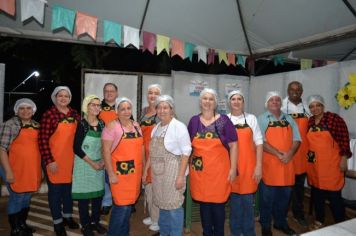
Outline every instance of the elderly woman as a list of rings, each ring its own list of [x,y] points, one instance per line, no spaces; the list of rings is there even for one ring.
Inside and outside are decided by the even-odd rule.
[[[217,105],[217,93],[212,89],[206,88],[200,94],[200,104],[201,114],[192,117],[189,123],[188,128],[192,142],[193,150],[192,158],[190,166],[190,186],[191,194],[193,199],[200,202],[200,213],[203,230],[203,235],[213,235],[217,236],[224,235],[225,205],[231,191],[231,184],[234,180],[236,176],[237,156],[237,137],[234,125],[226,115],[220,115],[215,112]]]
[[[14,108],[15,116],[0,125],[0,155],[1,161],[0,172],[5,171],[4,182],[5,180],[9,193],[9,197],[7,209],[8,218],[11,228],[11,235],[31,235],[35,231],[25,223],[28,215],[32,193],[38,191],[40,186],[41,176],[40,154],[38,144],[38,134],[39,124],[35,121],[31,119],[36,111],[36,105],[32,100],[25,98],[16,101]]]
[[[73,146],[75,133],[77,125],[80,120],[78,112],[69,106],[72,97],[70,89],[66,86],[57,86],[52,93],[51,98],[54,105],[42,115],[39,136],[39,146],[42,159],[42,164],[47,177],[48,191],[48,200],[53,220],[55,232],[57,236],[67,235],[64,226],[68,226],[72,229],[76,229],[80,226],[72,219],[72,210],[73,204],[71,195],[72,175],[74,156]]]
[[[231,112],[228,116],[234,125],[239,139],[237,143],[238,145],[238,159],[237,163],[238,175],[232,185],[232,192],[230,196],[230,228],[232,236],[238,236],[242,235],[246,236],[251,235],[256,235],[255,231],[254,210],[253,201],[254,203],[254,194],[257,190],[257,188],[262,176],[262,164],[263,138],[258,124],[257,119],[254,115],[244,112],[244,94],[239,90],[234,90],[228,94],[228,99]]]
[[[108,236],[114,236],[118,235],[129,236],[129,220],[131,212],[131,205],[135,203],[139,195],[141,187],[142,167],[143,141],[141,130],[138,123],[130,119],[132,112],[132,103],[127,97],[117,98],[115,107],[118,115],[118,119],[111,122],[104,129],[102,135],[102,146],[105,165],[109,178],[111,190],[114,202],[112,209],[109,227]]]
[[[172,98],[166,94],[158,97],[155,103],[158,117],[161,120],[153,130],[151,135],[152,137],[150,144],[150,156],[144,172],[143,179],[147,174],[150,165],[152,169],[152,178],[153,196],[154,204],[159,207],[159,224],[161,236],[181,236],[183,233],[183,226],[184,212],[182,206],[184,199],[184,194],[186,186],[186,179],[188,159],[192,150],[191,143],[188,131],[185,125],[174,118],[174,103]]]
[[[156,99],[161,93],[161,86],[158,84],[152,84],[148,86],[147,92],[147,96],[148,106],[143,109],[141,114],[140,123],[143,135],[145,151],[145,157],[147,162],[149,155],[149,147],[151,138],[151,134],[152,130],[158,122],[159,120],[157,116],[155,104]],[[151,172],[149,169],[147,172],[147,179],[142,180],[145,184],[145,203],[147,205],[149,216],[143,220],[144,225],[149,225],[149,229],[153,231],[158,231],[159,229],[158,223],[159,213],[159,209],[153,202],[153,197],[151,179]]]
[[[104,163],[102,159],[101,148],[101,133],[105,125],[103,121],[98,119],[97,117],[100,112],[100,99],[95,95],[89,95],[83,99],[82,110],[84,117],[78,125],[76,131],[74,142],[74,150],[75,156],[73,173],[72,194],[72,198],[78,201],[79,214],[80,218],[80,223],[82,227],[81,232],[86,236],[92,236],[94,235],[92,231],[95,230],[99,233],[102,234],[106,233],[106,229],[99,223],[100,219],[100,210],[103,194],[104,196]],[[89,205],[91,202],[91,217],[89,214]]]
[[[307,137],[309,142],[309,146],[307,170],[308,181],[312,188],[312,193],[314,201],[315,217],[315,221],[311,228],[316,229],[323,226],[325,217],[325,200],[329,200],[332,213],[335,221],[338,222],[345,220],[345,210],[341,194],[342,189],[344,185],[344,175],[347,168],[347,158],[352,156],[349,144],[349,135],[347,127],[344,120],[337,114],[329,112],[325,112],[325,103],[323,97],[319,95],[313,95],[308,98],[308,105],[312,116],[309,120]]]

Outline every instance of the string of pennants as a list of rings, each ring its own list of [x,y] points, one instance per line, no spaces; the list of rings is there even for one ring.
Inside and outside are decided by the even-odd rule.
[[[143,51],[147,50],[152,54],[156,53],[158,55],[164,51],[172,57],[176,55],[184,59],[188,58],[192,62],[194,50],[197,51],[198,59],[209,65],[215,63],[215,53],[218,57],[219,63],[223,62],[227,65],[240,65],[245,68],[246,59],[249,71],[254,65],[254,60],[244,55],[236,54],[232,52],[227,52],[223,50],[209,48],[162,35],[144,31],[142,33],[142,43],[141,47]],[[65,29],[72,35],[75,27],[77,37],[86,34],[96,42],[97,34],[98,17],[89,15],[79,11],[76,12],[58,5],[52,7],[52,16],[51,31]],[[104,43],[114,43],[118,45],[126,47],[131,45],[140,50],[140,34],[139,29],[124,25],[108,20],[103,20],[103,37]],[[25,21],[33,17],[39,23],[43,25],[45,5],[49,3],[45,0],[21,0],[21,22]],[[12,16],[15,16],[16,10],[16,0],[0,0],[0,10]],[[304,59],[300,59],[301,69],[307,69],[312,68],[313,64],[317,67],[336,62],[332,61],[327,61]],[[272,59],[275,66],[284,65],[285,58],[281,56],[274,56]],[[288,55],[288,59],[299,60],[293,57],[292,52]]]

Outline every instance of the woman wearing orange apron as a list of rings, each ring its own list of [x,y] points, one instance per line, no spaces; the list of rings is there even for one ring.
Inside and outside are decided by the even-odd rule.
[[[232,188],[230,198],[230,226],[231,236],[235,236],[242,235],[246,236],[250,235],[252,236],[256,235],[255,231],[254,210],[254,194],[257,190],[258,183],[259,183],[262,176],[262,163],[263,141],[262,135],[255,116],[244,112],[244,96],[240,90],[234,90],[228,94],[228,99],[231,112],[228,116],[234,125],[238,136],[238,155],[237,168],[238,174],[235,180],[232,184]]]
[[[319,95],[313,95],[308,98],[309,108],[313,116],[309,119],[309,127],[307,135],[309,143],[309,151],[307,157],[308,162],[307,167],[308,182],[312,188],[312,194],[314,202],[315,216],[315,221],[310,229],[316,229],[323,226],[325,218],[325,200],[329,200],[331,209],[335,222],[340,222],[345,220],[345,209],[341,193],[344,183],[344,175],[347,168],[347,158],[352,156],[349,144],[349,133],[345,122],[341,117],[334,113],[328,112],[324,112],[325,106],[324,99]]]
[[[159,120],[156,113],[155,103],[156,99],[161,93],[161,86],[157,84],[153,84],[148,86],[147,93],[147,98],[148,106],[143,109],[140,120],[140,124],[143,135],[145,150],[145,162],[147,162],[149,155],[149,149],[151,137],[151,132],[158,122]],[[143,180],[145,192],[145,206],[147,205],[149,216],[144,219],[143,222],[145,225],[149,225],[149,229],[153,231],[159,231],[158,221],[159,215],[159,209],[153,202],[153,196],[151,178],[151,171],[149,170],[146,172],[148,173],[147,178]]]
[[[215,110],[217,106],[217,93],[212,89],[206,88],[200,94],[200,102],[201,114],[192,117],[188,126],[188,130],[192,141],[193,151],[191,158],[190,169],[190,189],[192,198],[200,203],[200,213],[204,236],[208,236],[213,235],[217,236],[224,235],[225,204],[229,197],[231,190],[231,183],[236,179],[237,153],[237,137],[235,129],[229,118],[225,115],[216,114]]]
[[[114,236],[118,235],[129,236],[129,220],[131,213],[131,205],[135,203],[140,193],[141,186],[142,168],[143,140],[141,130],[138,123],[131,120],[132,110],[132,102],[127,98],[118,98],[115,105],[118,116],[117,120],[113,121],[103,129],[102,139],[103,155],[110,182],[110,186],[114,202],[111,213],[108,236]]]
[[[288,226],[287,218],[288,206],[291,192],[291,188],[294,184],[294,168],[292,158],[299,147],[301,139],[297,125],[291,117],[281,111],[281,97],[279,92],[273,91],[267,93],[265,105],[267,111],[258,117],[258,121],[261,131],[264,136],[262,170],[262,179],[259,190],[260,196],[260,220],[263,236],[272,235],[271,226],[273,215],[274,224],[274,228],[288,235],[295,234],[295,231]]]
[[[7,208],[8,219],[11,227],[11,235],[31,235],[35,231],[25,223],[28,215],[32,193],[38,191],[41,181],[41,173],[40,156],[38,144],[38,134],[39,124],[31,118],[36,111],[36,106],[32,100],[24,98],[16,101],[14,108],[15,116],[0,125],[0,157],[1,161],[0,170],[3,179],[6,183],[9,192],[9,196]]]
[[[56,235],[60,236],[67,235],[64,226],[68,226],[72,229],[76,229],[80,226],[72,219],[72,210],[73,204],[71,194],[72,172],[73,168],[74,156],[73,146],[75,133],[77,124],[80,120],[79,113],[68,106],[71,100],[71,93],[68,87],[64,86],[57,86],[54,90],[51,96],[54,105],[42,115],[39,136],[39,146],[42,159],[42,164],[47,177],[48,191],[48,200],[53,220]]]

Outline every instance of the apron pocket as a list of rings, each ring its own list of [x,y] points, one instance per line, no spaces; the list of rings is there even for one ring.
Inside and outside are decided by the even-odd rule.
[[[315,152],[309,150],[307,154],[307,161],[310,163],[315,163],[316,161],[316,159]]]
[[[198,171],[202,171],[203,169],[203,161],[201,156],[193,156],[192,159],[192,166],[193,170]]]
[[[121,175],[127,175],[133,173],[135,173],[135,165],[134,160],[129,160],[125,161],[117,161],[116,164],[116,174]]]

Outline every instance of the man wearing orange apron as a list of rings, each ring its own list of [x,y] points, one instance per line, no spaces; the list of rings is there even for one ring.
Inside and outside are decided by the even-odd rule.
[[[1,161],[0,170],[2,177],[6,184],[9,194],[9,198],[7,208],[8,219],[11,227],[11,235],[31,235],[35,231],[25,223],[28,215],[32,193],[38,191],[41,181],[41,173],[40,156],[38,144],[38,134],[39,124],[35,121],[31,119],[36,110],[36,106],[31,99],[24,98],[16,101],[14,109],[16,115],[4,123],[0,125],[0,155]]]
[[[271,227],[272,215],[274,219],[274,228],[288,235],[292,235],[296,232],[288,226],[287,219],[288,205],[290,200],[291,188],[294,184],[295,180],[294,175],[294,168],[292,158],[298,149],[301,139],[297,125],[291,117],[281,111],[281,97],[279,92],[273,91],[267,93],[265,105],[268,111],[259,116],[258,121],[261,131],[264,136],[262,174],[262,180],[260,184],[260,220],[263,236],[267,236],[272,235]]]
[[[290,115],[294,120],[297,124],[301,137],[302,141],[300,146],[298,150],[292,159],[293,160],[295,175],[295,184],[292,189],[291,202],[294,219],[296,221],[302,226],[306,227],[307,223],[304,216],[304,194],[306,174],[306,168],[307,162],[306,157],[308,150],[308,142],[306,136],[308,128],[308,117],[310,113],[306,103],[303,102],[301,97],[303,92],[303,87],[301,83],[297,81],[293,81],[288,84],[288,95],[283,101],[281,110],[285,113]]]

